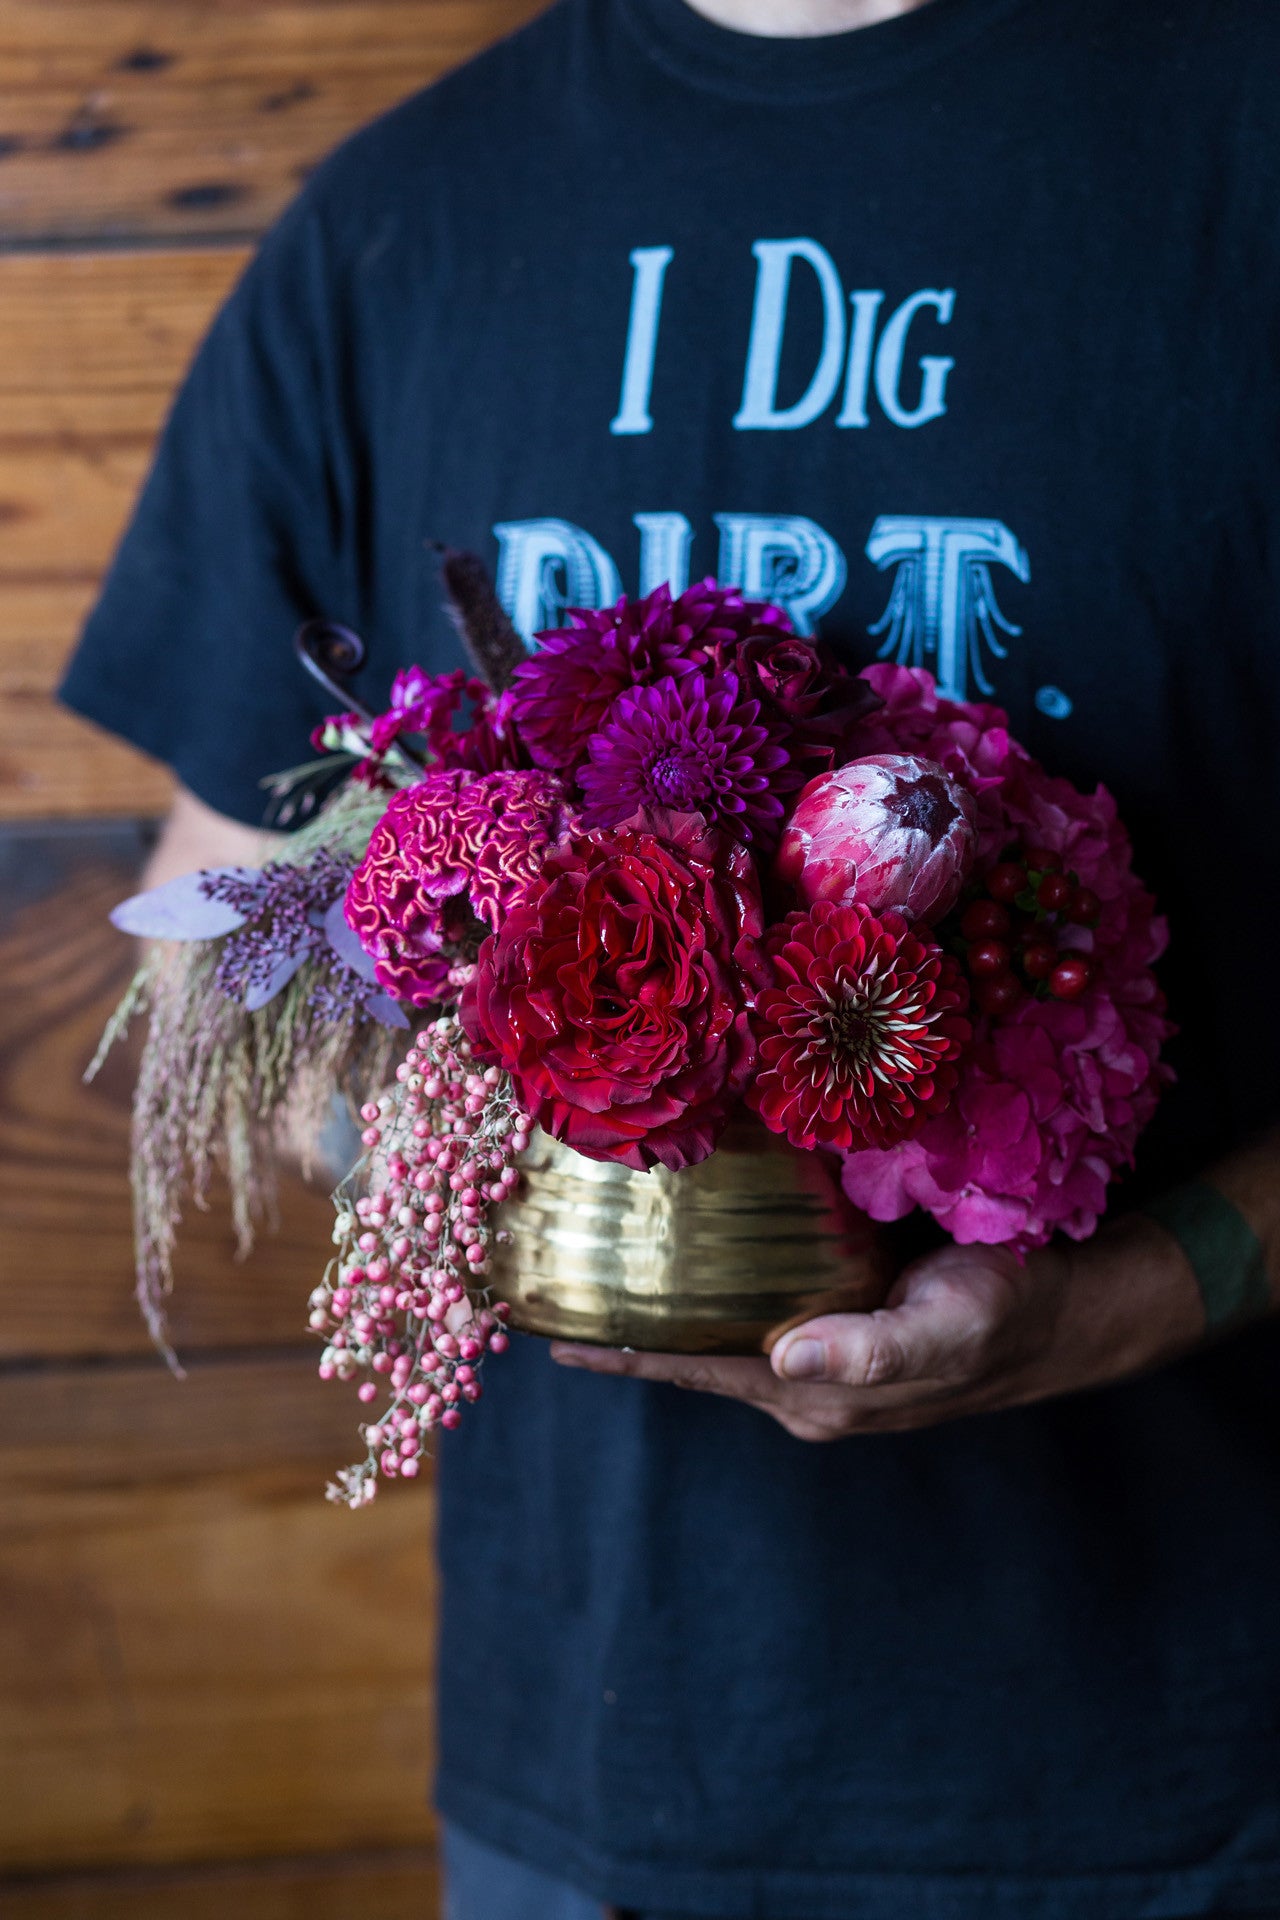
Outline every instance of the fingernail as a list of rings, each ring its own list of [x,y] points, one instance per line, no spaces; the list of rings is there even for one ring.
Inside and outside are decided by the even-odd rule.
[[[826,1372],[825,1349],[821,1342],[806,1338],[795,1339],[784,1349],[780,1357],[781,1370],[784,1377],[791,1379],[811,1379],[820,1377]]]
[[[586,1358],[581,1349],[570,1345],[562,1345],[554,1342],[551,1347],[551,1356],[554,1361],[562,1365],[575,1366],[583,1366],[586,1362]]]

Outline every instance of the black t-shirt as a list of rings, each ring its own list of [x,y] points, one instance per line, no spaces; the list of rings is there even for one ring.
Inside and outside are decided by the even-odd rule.
[[[244,820],[261,817],[261,776],[303,759],[319,706],[289,654],[295,622],[320,611],[356,624],[371,646],[362,692],[376,706],[399,664],[455,665],[429,540],[481,550],[524,629],[555,623],[562,609],[712,572],[781,601],[852,653],[928,664],[953,691],[995,694],[1022,740],[1057,771],[1114,788],[1174,928],[1167,970],[1181,1078],[1143,1148],[1137,1180],[1155,1188],[1200,1167],[1273,1116],[1280,1052],[1270,900],[1279,827],[1280,419],[1277,336],[1280,12],[1269,0],[937,0],[904,18],[826,40],[772,42],[719,30],[675,0],[571,0],[345,146],[267,241],[196,362],[136,519],[64,689],[69,703],[168,760],[201,798]],[[531,1339],[489,1369],[484,1407],[442,1445],[442,1809],[478,1836],[628,1906],[800,1920],[1131,1920],[1135,1914],[1280,1909],[1280,1339],[1266,1326],[1140,1382],[917,1434],[805,1446],[750,1408],[673,1389],[560,1373]]]

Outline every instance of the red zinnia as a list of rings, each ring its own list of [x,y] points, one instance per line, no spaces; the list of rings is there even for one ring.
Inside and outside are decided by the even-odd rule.
[[[912,1134],[925,1120],[944,1109],[956,1084],[958,1059],[972,1032],[964,1013],[968,994],[957,964],[935,944],[917,936],[900,915],[890,912],[878,918],[859,905],[841,907],[819,900],[808,913],[794,913],[771,933],[767,950],[775,981],[757,997],[753,1026],[759,1049],[759,1070],[746,1098],[769,1127],[800,1149],[886,1147]]]

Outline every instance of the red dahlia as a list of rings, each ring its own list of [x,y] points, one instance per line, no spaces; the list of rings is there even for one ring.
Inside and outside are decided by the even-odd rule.
[[[859,905],[839,906],[820,900],[807,912],[796,912],[771,932],[767,949],[774,982],[758,996],[752,1023],[759,1049],[759,1069],[746,1097],[768,1126],[802,1150],[889,1148],[946,1107],[957,1080],[956,1062],[970,1037],[965,983],[955,962],[892,911],[878,918]]]

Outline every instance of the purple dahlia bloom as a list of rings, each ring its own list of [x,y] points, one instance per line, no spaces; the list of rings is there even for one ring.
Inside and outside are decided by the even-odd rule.
[[[625,690],[710,665],[716,649],[761,631],[772,634],[790,630],[784,614],[765,603],[745,601],[739,591],[705,579],[674,599],[665,585],[639,600],[622,599],[607,609],[573,611],[570,626],[538,634],[539,650],[516,668],[508,698],[514,726],[535,764],[549,769],[572,770],[586,757],[588,741],[600,728],[615,699]]]
[[[788,763],[787,752],[758,721],[759,702],[741,700],[738,675],[727,672],[713,675],[697,673],[665,677],[652,686],[632,689],[617,696],[600,730],[588,742],[588,760],[578,775],[584,797],[583,826],[589,829],[613,827],[643,808],[699,813],[737,839],[769,848],[776,842],[784,810],[775,777]]]

